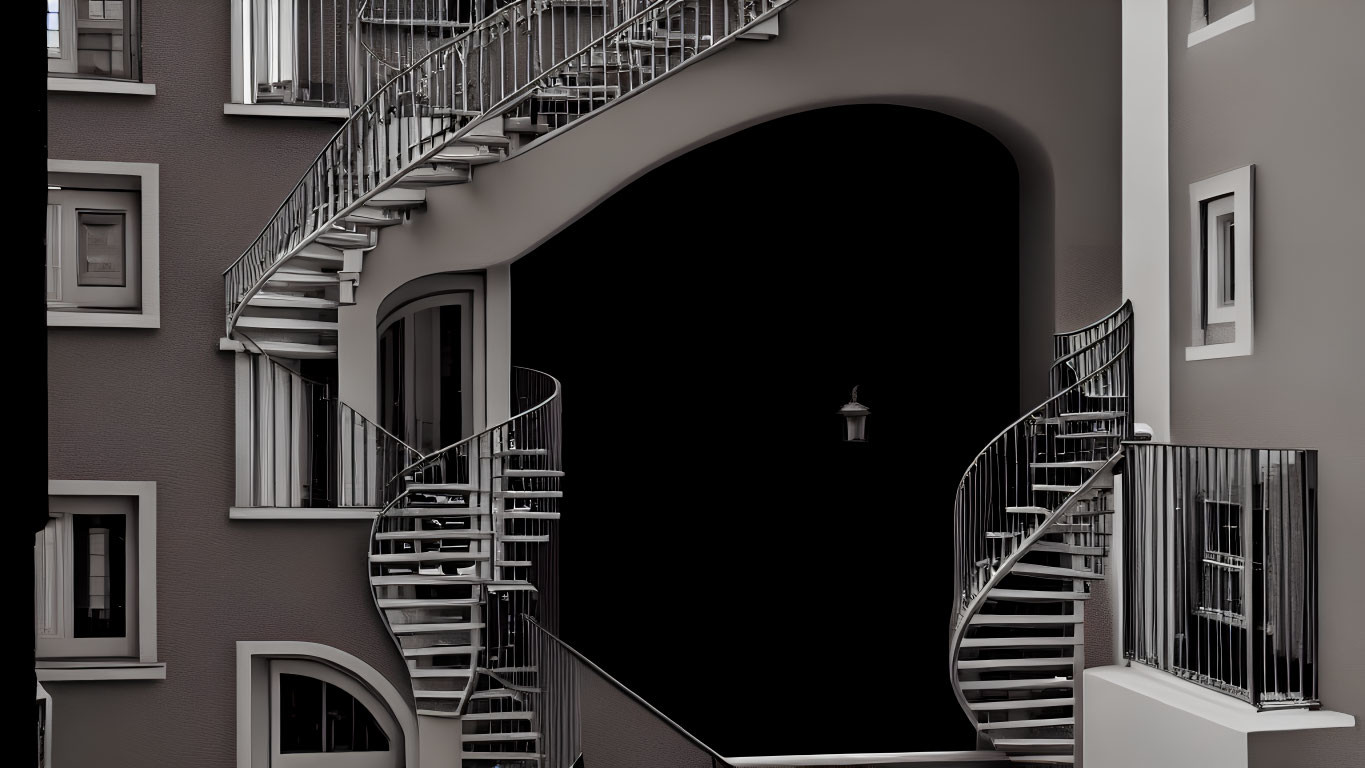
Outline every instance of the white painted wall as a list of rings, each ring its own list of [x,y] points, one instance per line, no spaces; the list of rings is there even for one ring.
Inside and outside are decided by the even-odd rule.
[[[1169,206],[1168,202],[1169,150],[1167,28],[1167,4],[1148,0],[1122,0],[1122,281],[1124,297],[1133,301],[1134,315],[1135,420],[1152,426],[1155,441],[1170,440],[1170,365]]]
[[[1083,764],[1097,768],[1243,768],[1256,764],[1252,736],[1273,733],[1310,742],[1321,737],[1325,729],[1347,729],[1355,727],[1355,717],[1331,711],[1288,710],[1260,712],[1237,700],[1140,665],[1095,667],[1084,672],[1083,732]],[[1295,768],[1325,767],[1331,764],[1308,761],[1298,763]]]

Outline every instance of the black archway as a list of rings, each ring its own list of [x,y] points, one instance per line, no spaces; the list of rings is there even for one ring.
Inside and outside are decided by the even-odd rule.
[[[993,136],[954,117],[900,106],[862,105],[816,110],[773,120],[705,145],[641,177],[512,267],[514,361],[554,373],[565,383],[566,512],[562,530],[562,627],[564,638],[723,755],[971,749],[973,736],[949,688],[947,637],[951,592],[952,496],[962,471],[980,447],[1018,414],[1018,177],[1012,157]],[[855,384],[872,412],[865,444],[843,443],[838,410]]]

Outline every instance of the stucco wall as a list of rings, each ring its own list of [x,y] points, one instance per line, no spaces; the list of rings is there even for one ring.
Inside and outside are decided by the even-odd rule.
[[[742,41],[510,162],[477,168],[473,184],[430,190],[427,211],[384,233],[380,247],[367,256],[357,305],[341,310],[342,397],[365,414],[375,407],[374,310],[390,290],[415,277],[437,271],[478,268],[520,257],[612,193],[655,166],[707,141],[779,115],[840,103],[881,102],[935,109],[974,123],[995,135],[1015,155],[1021,178],[1021,399],[1031,406],[1045,395],[1051,332],[1092,322],[1118,305],[1120,292],[1119,160],[1119,3],[1054,0],[1020,3],[1007,0],[801,0],[781,15],[781,36],[768,42]],[[837,162],[875,162],[876,153],[924,151],[900,140],[895,125],[851,125],[839,136],[811,136],[809,154],[792,160],[810,165],[812,186],[819,184],[821,164]],[[725,174],[744,170],[717,169],[717,191],[723,196]],[[752,222],[752,226],[782,226],[780,215]],[[887,191],[914,179],[888,179]]]
[[[1365,3],[1255,0],[1255,21],[1188,48],[1189,1],[1170,0],[1171,171],[1170,176],[1171,321],[1170,338],[1172,439],[1179,443],[1319,449],[1320,681],[1323,706],[1359,716],[1365,715],[1365,658],[1359,653],[1365,630],[1359,585],[1365,584],[1365,558],[1359,557],[1365,531],[1361,500],[1365,493],[1365,406],[1360,400],[1365,372],[1365,304],[1358,295],[1365,284],[1360,215],[1365,209],[1365,154],[1360,145],[1360,126],[1365,123],[1365,50],[1358,41],[1365,24]],[[1214,174],[1255,163],[1254,300],[1255,350],[1251,356],[1186,362],[1183,353],[1191,338],[1189,185]],[[1358,726],[1348,736],[1354,755],[1365,754],[1365,731]]]
[[[234,764],[234,640],[305,640],[333,645],[361,657],[406,688],[399,661],[368,596],[363,559],[369,527],[365,522],[281,523],[227,520],[233,497],[233,355],[216,350],[222,331],[223,269],[245,249],[339,123],[333,121],[223,116],[230,89],[229,2],[143,0],[144,79],[158,87],[154,97],[57,93],[48,95],[50,157],[55,158],[159,163],[161,188],[161,328],[154,330],[57,328],[48,330],[49,474],[54,479],[154,480],[158,485],[159,656],[168,666],[165,682],[47,683],[56,713],[53,758],[59,766],[226,766]]]

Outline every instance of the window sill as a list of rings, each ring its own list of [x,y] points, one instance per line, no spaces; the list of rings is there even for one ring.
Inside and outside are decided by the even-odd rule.
[[[335,108],[287,105],[279,104],[252,104],[224,103],[223,108],[224,115],[276,117],[296,117],[334,119],[344,120],[350,117],[350,109],[339,107]]]
[[[129,81],[107,80],[73,77],[47,77],[47,91],[52,92],[72,92],[117,94],[151,96],[156,95],[156,84]]]
[[[47,327],[98,327],[121,328],[160,328],[159,315],[138,313],[95,312],[56,311],[48,310],[47,315]]]
[[[379,510],[372,507],[320,508],[241,507],[231,507],[229,513],[230,519],[239,520],[374,520]]]
[[[1208,344],[1197,346],[1190,346],[1185,348],[1185,361],[1191,361],[1246,356],[1253,354],[1248,344],[1239,342],[1230,342],[1218,344]]]
[[[134,680],[166,680],[166,664],[162,663],[119,660],[47,661],[40,660],[35,663],[35,671],[38,682],[93,681]]]
[[[1255,9],[1254,2],[1218,20],[1188,34],[1187,39],[1187,49],[1230,30],[1255,20]]]

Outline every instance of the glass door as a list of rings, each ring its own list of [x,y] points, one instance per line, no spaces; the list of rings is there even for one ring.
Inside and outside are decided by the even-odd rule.
[[[427,454],[454,443],[472,433],[472,357],[471,320],[472,294],[467,291],[426,297],[401,306],[386,317],[379,327],[379,392],[381,425],[420,452]]]

